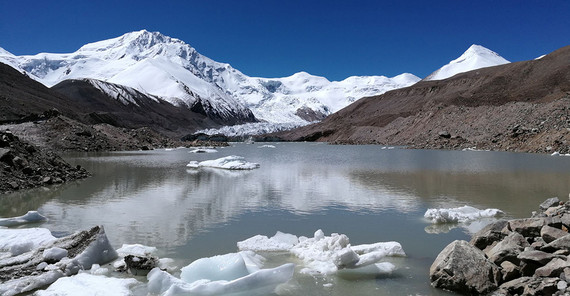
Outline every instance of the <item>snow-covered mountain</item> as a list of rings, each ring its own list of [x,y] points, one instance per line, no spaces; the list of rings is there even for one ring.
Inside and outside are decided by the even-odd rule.
[[[197,110],[202,109],[210,116],[224,118],[239,118],[231,123],[252,122],[256,118],[266,122],[280,124],[302,124],[321,119],[362,97],[380,94],[392,89],[408,86],[420,80],[417,76],[407,73],[391,78],[379,76],[350,77],[342,81],[329,81],[325,78],[302,72],[283,78],[262,78],[250,77],[233,68],[229,64],[216,62],[202,55],[189,45],[178,39],[168,37],[156,32],[143,30],[126,34],[117,38],[86,44],[74,53],[64,54],[41,53],[36,55],[22,56],[15,56],[0,48],[0,62],[6,63],[48,86],[52,86],[64,80],[89,78],[131,87],[143,93],[159,97],[179,106],[187,106]]]
[[[457,74],[477,69],[510,63],[510,62],[502,57],[498,54],[482,46],[473,44],[458,58],[437,70],[425,78],[425,80],[440,80],[448,78]]]

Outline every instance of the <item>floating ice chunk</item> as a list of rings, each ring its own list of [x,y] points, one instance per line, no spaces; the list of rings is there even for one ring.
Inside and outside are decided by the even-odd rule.
[[[198,259],[187,266],[181,269],[181,279],[188,283],[192,283],[201,280],[217,281],[221,280],[230,281],[247,275],[260,269],[263,263],[262,257],[250,251],[243,251],[245,252],[233,253]]]
[[[43,251],[43,257],[44,261],[49,262],[59,261],[68,255],[68,251],[65,249],[57,247],[53,247]]]
[[[56,240],[49,230],[44,228],[11,229],[6,229],[0,228],[0,251],[9,251],[14,256],[18,255],[48,244]]]
[[[499,216],[504,214],[504,212],[500,210],[496,209],[490,209],[480,210],[476,208],[469,206],[463,206],[463,207],[443,209],[428,209],[424,215],[424,217],[431,221],[433,223],[452,223],[465,222],[485,218],[490,218]]]
[[[244,252],[234,253],[199,259],[181,269],[181,280],[157,268],[153,269],[147,276],[149,282],[148,286],[149,292],[164,295],[265,295],[274,291],[277,285],[287,282],[292,276],[294,271],[294,265],[290,263],[271,269],[260,269],[265,259],[249,250]]]
[[[213,160],[208,160],[200,162],[192,161],[187,164],[187,167],[193,168],[206,167],[218,168],[222,169],[235,170],[249,170],[261,167],[258,163],[254,163],[246,162],[243,157],[237,156],[231,155],[233,156],[229,156]]]
[[[90,268],[93,264],[106,263],[116,259],[118,255],[111,245],[102,226],[100,227],[98,232],[95,236],[93,241],[79,254],[72,259],[70,263],[65,267],[66,275],[76,274],[78,270]]]
[[[219,152],[215,149],[211,148],[197,148],[190,151],[188,152],[191,153],[216,153]]]
[[[333,274],[342,269],[356,269],[371,265],[376,264],[387,256],[406,256],[400,244],[396,242],[392,242],[363,245],[351,247],[347,236],[343,234],[338,234],[334,233],[329,236],[325,236],[321,229],[315,232],[314,238],[300,238],[300,242],[291,249],[291,252],[304,261],[306,267],[300,272],[312,274]],[[371,273],[375,270],[380,273],[384,273],[385,269],[380,270],[374,267],[369,267],[365,273]]]
[[[118,296],[133,295],[130,288],[141,283],[133,278],[116,278],[99,275],[94,275],[86,273],[81,273],[74,276],[60,278],[51,285],[45,290],[39,290],[33,294],[36,296],[89,296],[93,295]]]
[[[404,256],[406,255],[401,245],[396,242],[383,242],[351,246],[347,235],[334,233],[330,236],[326,236],[323,231],[319,229],[314,234],[312,238],[302,237],[297,237],[291,234],[279,232],[270,239],[266,236],[258,235],[237,243],[240,250],[252,250],[261,252],[288,251],[302,260],[305,266],[300,272],[312,274],[333,274],[342,269],[355,269],[362,268],[369,265],[378,264],[380,260],[388,256]],[[363,273],[372,273],[374,269],[380,274],[385,273],[386,269],[381,270],[375,267],[371,267],[361,272]]]
[[[109,274],[109,269],[104,267],[101,267],[100,264],[93,264],[90,269],[89,272],[90,274],[95,275],[105,275]]]
[[[128,255],[141,256],[148,256],[152,255],[156,253],[157,249],[156,247],[152,247],[139,244],[123,244],[122,247],[116,250],[119,256],[124,257]]]
[[[362,255],[367,253],[376,252],[383,252],[387,256],[406,256],[406,255],[400,243],[392,241],[390,242],[382,242],[371,244],[364,244],[352,246],[351,247],[356,253]]]
[[[387,262],[382,262],[380,263],[370,264],[362,267],[347,269],[342,269],[338,270],[337,274],[341,277],[346,278],[357,278],[359,279],[367,277],[376,277],[380,275],[388,275],[392,273],[396,268],[394,264]]]
[[[47,218],[36,211],[28,211],[26,214],[21,216],[8,218],[0,218],[0,226],[14,226],[23,224],[32,223],[42,222],[47,220]]]
[[[257,147],[259,148],[276,148],[276,146],[272,145],[263,145],[261,146]]]
[[[570,156],[570,153],[563,154],[558,152],[554,152],[550,155],[553,156]]]
[[[285,233],[278,231],[273,237],[269,238],[266,236],[258,235],[237,243],[238,249],[244,251],[246,250],[257,251],[271,252],[288,251],[295,245],[300,241],[295,235]]]

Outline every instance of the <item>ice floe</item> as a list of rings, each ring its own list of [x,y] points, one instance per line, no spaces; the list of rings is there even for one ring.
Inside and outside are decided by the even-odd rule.
[[[270,145],[266,144],[268,145],[264,145],[257,147],[260,148],[276,148],[276,146],[272,145]]]
[[[217,153],[218,151],[216,149],[212,148],[196,148],[194,149],[189,151],[189,153]]]
[[[559,152],[554,152],[550,155],[553,156],[570,156],[570,153],[563,154]]]
[[[133,295],[130,288],[141,283],[133,278],[117,278],[100,275],[95,275],[87,273],[80,273],[74,276],[59,278],[45,290],[39,290],[34,293],[35,296],[89,296],[94,295],[117,296]]]
[[[439,209],[431,208],[425,212],[424,217],[433,223],[458,223],[471,221],[480,219],[485,218],[491,218],[500,216],[505,214],[504,212],[498,209],[488,209],[482,210],[469,206],[461,206],[463,207],[451,208],[443,208]]]
[[[47,218],[36,211],[28,211],[26,214],[21,216],[8,218],[0,218],[0,226],[15,226],[23,224],[32,223],[42,222],[47,220]]]
[[[392,263],[379,262],[388,256],[405,256],[405,252],[400,244],[396,242],[381,242],[373,244],[351,246],[348,237],[343,234],[334,233],[329,236],[325,236],[322,230],[317,230],[312,238],[302,237],[297,237],[291,234],[278,233],[270,238],[258,235],[237,243],[239,250],[254,250],[260,252],[288,251],[303,261],[304,266],[301,270],[302,273],[313,274],[359,274],[383,274],[390,273],[396,268]]]
[[[61,238],[50,238],[51,234],[48,230],[44,231],[23,229],[14,229],[14,232],[7,235],[0,235],[1,240],[13,241],[18,240],[22,242],[27,238],[21,234],[40,234],[44,241],[39,241],[38,246],[16,256],[7,257],[0,260],[0,273],[9,280],[0,283],[0,295],[9,296],[31,291],[51,284],[61,277],[76,275],[80,270],[89,269],[95,264],[107,263],[115,259],[117,254],[110,244],[102,226],[97,226],[87,231],[83,231]],[[12,229],[0,229],[3,232]]]
[[[51,243],[56,240],[49,230],[44,228],[11,229],[0,228],[0,252],[10,252],[12,256],[19,255],[29,251]]]
[[[233,156],[224,157],[212,160],[200,161],[202,162],[194,161],[190,161],[187,165],[187,167],[194,168],[207,167],[223,169],[232,170],[249,170],[258,168],[261,166],[257,163],[253,163],[245,161],[244,157],[232,155]]]
[[[265,295],[273,292],[278,285],[285,283],[292,278],[295,264],[287,263],[274,268],[262,269],[264,258],[252,252],[240,252],[199,259],[182,269],[181,278],[177,278],[168,273],[157,268],[153,269],[148,275],[148,291],[152,293],[166,296],[183,295]]]

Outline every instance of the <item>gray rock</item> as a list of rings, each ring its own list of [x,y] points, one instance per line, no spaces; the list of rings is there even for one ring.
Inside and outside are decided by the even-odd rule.
[[[565,268],[569,268],[570,267],[570,263],[565,260],[563,260],[559,258],[553,258],[549,263],[544,266],[539,268],[535,271],[535,275],[537,276],[544,277],[559,277]]]
[[[552,254],[541,251],[535,250],[531,250],[527,251],[525,250],[516,257],[524,262],[532,262],[537,263],[543,266],[545,265],[552,260],[555,256]]]
[[[547,218],[528,218],[524,219],[516,219],[508,221],[508,226],[509,230],[517,232],[521,234],[525,237],[536,237],[540,236],[540,231],[544,225],[547,225]]]
[[[487,259],[482,251],[465,241],[457,240],[448,245],[438,256],[430,268],[430,278],[432,286],[439,288],[446,289],[465,294],[483,294],[488,293],[496,289],[501,279],[501,274],[498,267]]]
[[[130,273],[134,275],[142,276],[146,276],[153,268],[157,267],[159,262],[158,258],[151,256],[143,256],[127,255],[124,259],[127,268]]]
[[[555,278],[526,277],[525,277],[523,277],[507,282],[501,285],[499,292],[494,295],[523,295],[527,296],[542,295],[552,295],[558,291],[557,282],[558,284],[559,279]]]
[[[570,229],[570,213],[566,213],[561,216],[561,221],[564,226],[568,229]]]
[[[503,282],[507,282],[512,280],[520,276],[520,268],[516,265],[508,261],[503,261],[505,262],[502,262],[500,266],[501,266],[502,280]]]
[[[522,277],[503,283],[500,287],[500,293],[497,295],[521,295],[525,292],[525,287],[534,279],[531,277]]]
[[[447,131],[443,130],[444,131],[441,131],[438,133],[439,137],[448,139],[451,138],[451,134]]]
[[[509,261],[517,265],[521,262],[517,257],[524,249],[524,248],[529,246],[529,244],[523,236],[517,232],[513,232],[506,237],[489,250],[485,252],[490,261],[498,265],[505,261]]]
[[[570,250],[570,234],[564,236],[553,241],[541,248],[541,250],[548,252],[554,252],[558,250]]]
[[[558,206],[560,202],[559,198],[557,197],[553,197],[546,200],[542,203],[539,206],[540,209],[544,211],[551,207]]]
[[[557,283],[557,287],[559,291],[565,291],[568,286],[568,283],[565,281],[562,280]]]
[[[504,220],[500,220],[486,226],[482,229],[472,236],[470,243],[482,250],[496,242],[501,240],[508,235],[508,231],[504,228],[507,226],[508,221]]]
[[[546,225],[542,227],[540,234],[546,243],[549,243],[564,236],[569,234],[569,233],[560,229]]]

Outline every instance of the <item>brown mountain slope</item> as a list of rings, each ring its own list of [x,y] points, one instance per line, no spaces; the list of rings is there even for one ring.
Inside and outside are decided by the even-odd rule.
[[[77,118],[76,115],[80,110],[72,105],[67,97],[46,87],[42,84],[24,75],[6,64],[0,63],[0,124],[12,122],[23,122],[37,120],[52,109],[56,109],[61,113],[73,118]]]
[[[568,152],[570,119],[570,45],[556,51],[538,60],[520,62],[476,70],[460,74],[444,80],[434,81],[421,81],[411,87],[391,91],[379,96],[364,98],[328,117],[319,123],[279,134],[281,138],[288,140],[302,140],[365,144],[372,143],[391,145],[406,145],[419,148],[463,148],[475,146],[480,149],[511,150],[541,152],[554,150]]]
[[[130,101],[121,102],[118,98],[112,98],[102,91],[94,86],[87,80],[66,80],[52,87],[52,89],[70,98],[73,104],[83,111],[82,118],[84,123],[92,124],[107,123],[117,127],[136,128],[148,127],[165,135],[178,138],[200,129],[221,126],[203,114],[195,112],[188,108],[175,106],[170,103],[158,98],[152,98],[135,90],[118,85],[100,81],[99,83],[116,89],[129,94]]]

